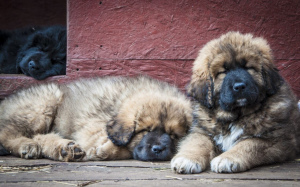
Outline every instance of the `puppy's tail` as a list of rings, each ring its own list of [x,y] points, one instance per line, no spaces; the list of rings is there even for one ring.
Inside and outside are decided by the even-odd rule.
[[[9,155],[10,154],[0,143],[0,156]]]

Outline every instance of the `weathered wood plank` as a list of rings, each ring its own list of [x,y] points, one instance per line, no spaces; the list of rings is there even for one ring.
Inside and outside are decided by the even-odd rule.
[[[66,82],[69,80],[68,77],[64,76],[58,76],[50,77],[44,80],[40,81],[28,76],[21,74],[15,75],[17,74],[0,74],[0,99],[2,99],[7,96],[15,92],[20,89],[28,87],[32,85],[50,82]]]
[[[185,187],[196,186],[200,186],[219,187],[217,186],[226,187],[240,186],[249,187],[269,187],[267,186],[274,187],[294,187],[299,186],[299,181],[282,181],[248,180],[232,180],[228,179],[224,180],[216,179],[200,179],[198,180],[158,180],[160,181],[154,180],[134,180],[116,181],[107,180],[91,181],[46,181],[28,182],[6,183],[0,183],[0,187],[20,187],[18,186],[29,187],[35,186],[44,187],[51,187],[55,186],[56,187],[87,186],[91,187],[102,186],[118,186],[131,187],[152,186],[158,186],[171,187],[178,186]]]
[[[108,180],[110,181],[145,180],[149,181],[156,180],[160,181],[169,180],[190,180],[213,179],[219,179],[222,181],[226,179],[237,180],[278,180],[289,181],[300,180],[300,161],[292,161],[280,164],[271,165],[255,168],[246,172],[234,174],[218,174],[208,171],[206,171],[200,174],[186,175],[181,175],[173,173],[170,168],[169,162],[143,162],[134,160],[112,161],[90,162],[81,162],[71,163],[57,162],[43,159],[37,160],[27,160],[11,157],[0,157],[0,161],[1,165],[0,170],[0,184],[5,183],[43,181],[104,181]]]

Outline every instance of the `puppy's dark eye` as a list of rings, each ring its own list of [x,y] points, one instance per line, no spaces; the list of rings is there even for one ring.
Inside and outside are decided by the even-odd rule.
[[[64,64],[65,62],[66,61],[59,58],[52,58],[51,61],[54,65],[55,63]]]
[[[170,135],[171,139],[178,139],[178,136],[176,134],[172,134]]]
[[[229,71],[229,67],[225,61],[223,68],[225,69],[225,73],[227,71]]]
[[[242,59],[241,62],[242,67],[245,67],[247,63],[248,62],[244,59]]]
[[[54,64],[56,63],[56,60],[52,59],[51,58],[51,63]]]
[[[49,47],[45,46],[41,47],[40,50],[44,52],[48,52],[49,51]]]

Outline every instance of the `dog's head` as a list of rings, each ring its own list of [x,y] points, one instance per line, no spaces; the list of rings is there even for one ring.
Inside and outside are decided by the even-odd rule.
[[[226,115],[239,113],[240,110],[247,110],[257,106],[260,103],[269,96],[275,94],[281,85],[283,80],[274,66],[270,47],[264,39],[260,38],[255,38],[250,34],[246,34],[244,35],[238,32],[230,32],[217,39],[210,41],[203,47],[194,63],[192,78],[188,88],[188,93],[199,102],[203,105],[211,109],[216,109],[222,113],[226,113]]]
[[[184,136],[185,136],[192,122],[192,111],[190,102],[182,95],[175,97],[173,96],[167,97],[163,95],[148,95],[146,94],[139,98],[137,97],[125,103],[119,113],[112,121],[107,124],[107,129],[108,137],[111,139],[113,143],[119,146],[126,146],[133,154],[134,159],[143,160],[170,160],[175,152],[178,141]]]
[[[32,34],[28,39],[26,43],[20,50],[17,57],[17,66],[25,75],[30,76],[38,80],[44,79],[50,76],[66,74],[66,28],[58,26],[54,26],[48,28],[39,30]]]

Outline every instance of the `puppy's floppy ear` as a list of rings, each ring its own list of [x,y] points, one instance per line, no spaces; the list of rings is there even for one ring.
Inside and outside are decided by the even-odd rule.
[[[201,49],[199,54],[194,63],[193,68],[193,72],[190,83],[189,84],[187,88],[188,95],[195,99],[203,105],[207,107],[208,108],[212,108],[213,106],[213,94],[214,86],[212,77],[210,76],[209,69],[209,64],[213,57],[214,56],[209,46],[214,45],[215,40],[207,44],[203,49]]]
[[[126,146],[130,141],[134,135],[135,133],[135,129],[134,125],[130,126],[125,126],[124,123],[121,122],[116,119],[112,119],[114,120],[109,121],[106,126],[107,130],[108,137],[115,145],[120,146]]]
[[[262,69],[262,73],[266,88],[266,94],[270,96],[276,94],[278,90],[284,81],[283,79],[278,72],[278,69],[274,67],[272,66],[274,65],[264,65]]]
[[[253,39],[253,43],[259,50],[259,55],[263,58],[262,69],[262,75],[265,83],[267,95],[271,95],[275,94],[283,83],[284,81],[280,74],[279,73],[273,62],[273,57],[271,49],[268,43],[265,39],[259,37]]]
[[[208,108],[213,108],[213,86],[212,78],[210,77],[206,77],[202,79],[198,79],[197,81],[191,81],[189,84],[187,88],[188,92],[188,96],[190,96]]]

